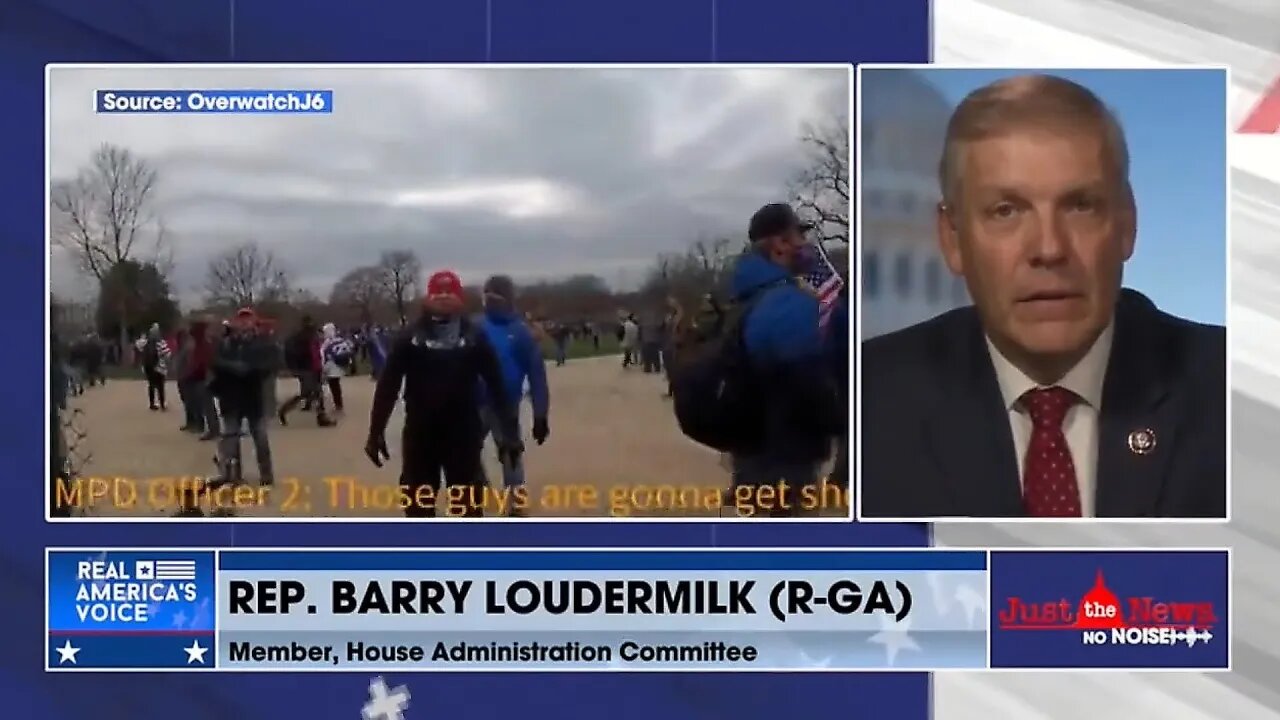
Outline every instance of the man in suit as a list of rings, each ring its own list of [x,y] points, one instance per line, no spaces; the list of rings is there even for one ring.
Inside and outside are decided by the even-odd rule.
[[[937,214],[938,239],[946,266],[964,279],[975,304],[864,343],[861,391],[863,403],[861,509],[863,518],[1157,517],[1222,519],[1226,514],[1226,339],[1223,327],[1201,325],[1163,313],[1145,296],[1122,287],[1123,265],[1134,252],[1137,218],[1125,138],[1118,122],[1092,92],[1063,78],[1039,75],[1006,79],[972,92],[957,108],[948,125],[940,171],[942,198]]]

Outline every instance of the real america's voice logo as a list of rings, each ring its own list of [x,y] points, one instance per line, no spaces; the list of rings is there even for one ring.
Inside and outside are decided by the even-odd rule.
[[[1040,599],[1032,600],[1017,596],[1007,596],[1005,607],[998,612],[998,629],[1011,631],[1078,632],[1083,645],[1182,646],[1189,647],[1212,642],[1215,637],[1212,629],[1219,623],[1214,603],[1207,601],[1173,601],[1151,596],[1137,596],[1120,599],[1106,585],[1103,571],[1098,569],[1094,585],[1077,602],[1067,598],[1054,600]]]
[[[154,608],[167,603],[191,603],[197,599],[196,564],[194,560],[145,559],[130,563],[119,561],[93,560],[77,562],[76,572],[75,613],[80,622],[107,623],[117,622],[144,624],[148,622]]]

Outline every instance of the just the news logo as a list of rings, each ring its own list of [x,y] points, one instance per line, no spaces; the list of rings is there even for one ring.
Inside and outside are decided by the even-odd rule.
[[[1170,601],[1150,596],[1129,597],[1122,601],[1106,585],[1103,573],[1099,568],[1093,587],[1076,603],[1065,598],[1051,601],[1029,601],[1016,595],[1006,598],[1006,605],[998,614],[998,629],[1005,630],[1060,632],[1079,632],[1082,645],[1193,646],[1214,641],[1213,628],[1219,623],[1213,602]]]

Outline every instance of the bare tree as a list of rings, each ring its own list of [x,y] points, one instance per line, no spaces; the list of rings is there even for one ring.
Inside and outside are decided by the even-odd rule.
[[[377,310],[385,305],[389,299],[389,294],[385,280],[383,268],[375,266],[358,267],[347,273],[335,283],[330,296],[330,304],[335,307],[348,308],[358,312],[362,324],[371,324],[374,320]]]
[[[95,151],[87,165],[72,179],[55,181],[51,188],[51,241],[69,252],[83,271],[100,281],[116,263],[137,258],[149,239],[153,244],[149,251],[157,255],[165,248],[165,232],[152,207],[158,174],[148,161],[119,146],[104,144]]]
[[[265,303],[288,303],[292,298],[291,282],[287,270],[280,265],[272,252],[262,249],[256,242],[247,242],[224,251],[211,261],[207,270],[205,287],[208,304],[222,307],[233,306],[259,305]]]
[[[655,306],[663,304],[668,297],[674,298],[683,306],[693,306],[704,293],[723,293],[737,257],[745,247],[745,241],[736,241],[726,238],[711,239],[700,239],[692,243],[685,252],[662,255],[655,261],[639,291],[639,300],[646,305]]]
[[[803,217],[814,223],[822,241],[837,240],[846,243],[850,242],[850,159],[849,126],[847,115],[820,125],[806,126],[801,140],[808,153],[807,166],[792,180],[792,197]]]
[[[382,253],[378,267],[381,271],[383,285],[387,296],[394,305],[398,317],[403,324],[407,318],[407,308],[411,297],[417,294],[421,265],[415,253],[410,250],[396,250]]]
[[[104,143],[91,156],[88,164],[82,167],[74,178],[55,181],[50,188],[50,241],[69,253],[81,271],[101,283],[122,262],[134,260],[161,261],[169,250],[164,227],[154,212],[153,203],[159,175],[148,161],[125,148]],[[127,330],[128,318],[122,315],[120,345],[122,349],[128,346]]]

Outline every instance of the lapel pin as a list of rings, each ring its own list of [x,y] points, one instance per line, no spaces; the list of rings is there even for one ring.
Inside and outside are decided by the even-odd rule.
[[[1155,449],[1156,443],[1156,436],[1153,430],[1146,428],[1131,431],[1128,437],[1128,446],[1131,452],[1138,455],[1146,455],[1151,453]]]

